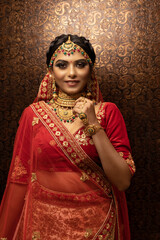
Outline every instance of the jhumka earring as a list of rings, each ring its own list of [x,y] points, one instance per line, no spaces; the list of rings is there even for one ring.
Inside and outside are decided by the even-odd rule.
[[[93,66],[92,70],[91,77],[88,81],[87,86],[87,92],[86,97],[90,99],[92,96],[93,98],[93,96],[95,93],[95,87],[94,89],[95,81],[95,70]]]
[[[53,88],[53,98],[56,99],[57,98],[56,85],[55,79],[53,79],[52,90]]]
[[[54,100],[55,99],[57,98],[56,84],[54,76],[50,74],[49,77],[50,77],[52,81],[52,85],[53,95],[52,95]]]
[[[86,97],[90,99],[92,95],[92,79],[89,79],[87,85],[87,90]]]

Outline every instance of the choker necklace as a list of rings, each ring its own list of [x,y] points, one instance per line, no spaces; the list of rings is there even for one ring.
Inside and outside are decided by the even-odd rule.
[[[66,122],[71,123],[75,120],[78,115],[77,114],[73,114],[73,108],[75,104],[76,99],[77,99],[81,96],[85,96],[85,94],[84,93],[76,94],[72,96],[68,95],[60,90],[59,91],[57,99],[53,99],[48,102],[48,103],[52,108],[61,121],[65,123]]]

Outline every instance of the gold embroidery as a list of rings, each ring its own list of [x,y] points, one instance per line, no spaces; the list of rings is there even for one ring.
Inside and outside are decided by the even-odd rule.
[[[35,117],[33,117],[32,126],[34,126],[34,125],[39,123],[39,118]]]
[[[34,231],[36,232],[33,232],[32,236],[32,240],[36,240],[40,239],[40,232],[38,231]]]
[[[33,182],[37,180],[36,173],[32,173],[31,182]]]
[[[84,235],[85,238],[89,238],[92,234],[92,229],[86,229],[86,231]]]
[[[47,88],[43,87],[45,88],[42,88],[42,91],[45,92],[47,91]]]
[[[104,234],[102,235],[106,235],[107,234],[107,230],[105,228],[102,233]]]
[[[123,152],[119,152],[119,154],[122,158],[124,156]]]
[[[126,161],[131,168],[132,168],[135,173],[136,169],[134,162],[130,153],[129,154],[129,155],[127,159],[126,160]]]
[[[99,235],[98,238],[100,240],[104,239],[103,238],[103,235]]]
[[[45,116],[45,112],[41,112],[42,117],[44,114]]]
[[[15,160],[14,167],[11,177],[13,179],[17,179],[21,177],[22,177],[22,176],[27,174],[27,171],[23,165],[19,157],[20,156],[16,156]]]
[[[49,127],[53,128],[51,127],[54,127],[54,123],[50,123],[49,126]]]
[[[61,132],[60,134],[60,131],[56,131],[55,135],[56,133],[56,136],[60,136]]]
[[[72,154],[71,152],[71,157],[73,158],[77,158],[75,157],[77,156],[75,152],[73,152]]]
[[[53,140],[52,140],[48,143],[52,146],[55,146],[56,144],[57,143]]]
[[[84,172],[82,172],[82,177],[81,175],[80,180],[84,182],[89,179],[88,175]]]
[[[47,119],[46,122],[49,123],[52,121],[49,119]]]
[[[77,164],[80,163],[80,159],[76,159],[75,161]]]
[[[75,138],[76,138],[78,143],[81,145],[86,145],[87,147],[88,143],[88,139],[89,140],[91,139],[85,135],[84,131],[81,133],[80,129],[76,135],[75,134]]]
[[[134,162],[131,154],[130,152],[127,159],[125,159],[125,160],[130,167],[131,167],[134,172],[136,171],[135,163]],[[119,152],[119,155],[122,157],[124,157],[124,153],[123,152]]]
[[[72,148],[70,147],[68,147],[67,150],[67,152],[72,152]]]
[[[60,136],[59,139],[60,141],[64,141],[65,137],[64,139],[64,136]]]
[[[99,110],[97,114],[97,118],[99,123],[101,123],[103,118],[105,117],[105,111],[104,107],[105,103],[102,103],[100,106]]]
[[[47,119],[48,115],[44,115],[43,118],[46,119]]]
[[[68,146],[68,142],[66,141],[64,141],[63,144],[63,146],[67,147]]]

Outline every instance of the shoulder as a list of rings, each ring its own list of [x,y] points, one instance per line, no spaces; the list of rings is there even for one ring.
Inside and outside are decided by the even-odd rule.
[[[33,112],[32,105],[34,104],[32,104],[30,105],[24,109],[20,118],[19,123],[20,124],[21,124],[27,121],[28,122],[32,122],[33,118],[35,115],[34,110]]]
[[[116,106],[117,105],[111,102],[104,102],[102,103],[101,103],[100,107],[100,111],[102,111],[103,112],[105,116],[110,116],[110,114],[117,114],[115,113],[120,114],[120,112],[119,108]]]
[[[106,111],[117,111],[118,110],[119,111],[118,107],[116,106],[117,105],[111,102],[105,102],[103,103],[102,103],[105,110]]]
[[[101,116],[101,117],[105,123],[105,125],[108,124],[106,125],[113,123],[111,124],[116,123],[120,121],[123,121],[123,117],[119,109],[116,105],[117,104],[115,104],[111,102],[104,102],[102,103],[101,104],[101,105],[99,109],[99,113]]]

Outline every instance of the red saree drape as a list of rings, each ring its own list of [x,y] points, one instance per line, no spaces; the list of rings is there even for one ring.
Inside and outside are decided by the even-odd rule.
[[[0,227],[1,236],[10,239],[54,239],[59,240],[63,239],[70,240],[75,239],[79,240],[86,239],[92,239],[96,240],[101,239],[130,240],[130,235],[127,208],[124,192],[120,192],[113,186],[109,182],[102,169],[99,157],[91,137],[85,135],[83,127],[79,119],[74,126],[71,133],[57,117],[48,104],[43,101],[39,101],[26,108],[22,115],[16,137],[13,156],[7,183],[6,189],[2,203],[0,221],[4,223]],[[128,164],[132,175],[135,170],[134,164],[130,152],[130,147],[124,121],[122,116],[117,107],[111,103],[100,103],[97,112],[97,118],[104,129],[108,137],[115,148]],[[17,204],[17,208],[15,209],[15,200]],[[17,194],[15,198],[15,190]]]

